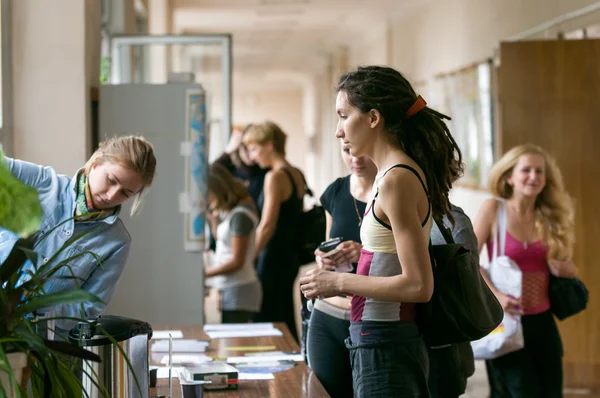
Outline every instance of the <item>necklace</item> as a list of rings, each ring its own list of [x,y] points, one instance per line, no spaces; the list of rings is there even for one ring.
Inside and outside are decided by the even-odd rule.
[[[353,200],[356,213],[357,216],[359,221],[358,223],[358,227],[360,228],[362,223],[363,217],[361,216],[359,211],[358,208],[356,199],[353,196]]]
[[[534,215],[533,226],[526,228],[522,228],[520,232],[528,232],[523,234],[523,240],[519,241],[522,245],[525,250],[528,250],[529,243],[533,242],[537,233],[537,229]],[[519,213],[514,206],[508,206],[508,207],[516,218],[523,219],[523,217],[519,217]]]

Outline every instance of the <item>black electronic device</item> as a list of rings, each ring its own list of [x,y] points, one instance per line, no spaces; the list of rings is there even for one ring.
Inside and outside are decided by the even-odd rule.
[[[323,252],[328,253],[335,249],[339,244],[343,242],[343,238],[341,237],[337,237],[323,242],[319,245],[318,249]]]

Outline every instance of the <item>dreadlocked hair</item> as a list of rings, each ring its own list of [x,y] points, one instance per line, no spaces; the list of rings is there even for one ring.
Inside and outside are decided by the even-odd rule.
[[[452,185],[463,173],[462,154],[443,119],[451,120],[448,116],[426,107],[410,117],[406,117],[407,110],[414,104],[418,97],[408,80],[397,71],[389,67],[373,66],[365,66],[341,76],[337,86],[337,91],[346,93],[349,103],[364,113],[376,109],[381,115],[392,142],[398,146],[419,165],[426,177],[433,215],[439,221],[445,215],[454,223],[451,213],[451,206],[448,195]]]

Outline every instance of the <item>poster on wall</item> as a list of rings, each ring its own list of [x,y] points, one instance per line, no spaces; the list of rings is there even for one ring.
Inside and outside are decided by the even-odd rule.
[[[182,208],[184,208],[184,223],[185,233],[184,250],[192,252],[199,252],[205,249],[205,231],[207,200],[208,158],[208,151],[209,145],[206,124],[206,107],[204,90],[191,89],[186,91],[186,138],[182,145],[182,154],[185,158],[185,189]]]
[[[462,153],[465,166],[465,172],[463,177],[458,183],[463,186],[478,189],[486,188],[489,172],[493,164],[494,145],[493,130],[492,95],[491,86],[493,65],[491,61],[486,61],[463,68],[455,72],[436,76],[427,92],[431,95],[428,101],[431,107],[451,117],[447,124]]]

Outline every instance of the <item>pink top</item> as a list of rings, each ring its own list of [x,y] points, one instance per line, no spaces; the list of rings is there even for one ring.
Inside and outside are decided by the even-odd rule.
[[[516,239],[507,231],[506,236],[505,251],[505,255],[509,257],[518,265],[522,272],[523,277],[522,284],[522,305],[524,314],[528,315],[541,313],[550,309],[550,304],[548,292],[549,280],[549,268],[547,260],[547,250],[541,240],[532,243],[526,244]],[[492,257],[492,251],[494,247],[493,240],[488,243],[488,253],[490,260]]]

